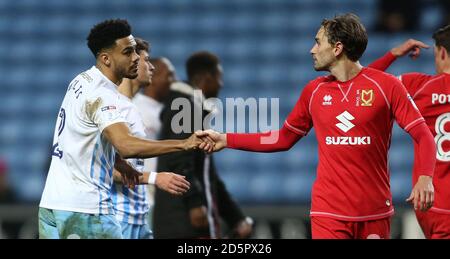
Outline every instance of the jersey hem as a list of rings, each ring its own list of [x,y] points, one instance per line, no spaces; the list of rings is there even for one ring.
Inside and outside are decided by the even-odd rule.
[[[384,213],[371,215],[363,216],[349,216],[336,214],[332,213],[324,212],[311,211],[310,213],[310,217],[326,217],[335,219],[343,221],[363,221],[376,220],[388,217],[394,215],[394,208],[389,211]]]
[[[136,222],[132,222],[125,220],[119,220],[120,223],[125,223],[131,225],[144,225],[148,224],[148,220],[145,218],[149,218],[148,217],[147,215],[143,215],[143,220],[141,221]],[[118,218],[117,214],[116,217]]]
[[[116,215],[113,213],[99,213],[99,208],[93,209],[89,209],[77,208],[62,206],[53,206],[44,204],[40,204],[39,207],[53,210],[58,210],[65,211],[82,213],[100,215]]]
[[[445,214],[450,215],[450,209],[445,209],[433,207],[428,210],[430,211],[441,214]]]

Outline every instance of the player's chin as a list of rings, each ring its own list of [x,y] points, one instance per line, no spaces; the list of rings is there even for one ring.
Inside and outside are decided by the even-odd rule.
[[[325,67],[314,64],[314,67],[315,71],[325,71],[326,70]]]
[[[133,79],[137,78],[138,74],[136,70],[136,72],[132,71],[133,72],[128,73],[125,77],[129,79]]]

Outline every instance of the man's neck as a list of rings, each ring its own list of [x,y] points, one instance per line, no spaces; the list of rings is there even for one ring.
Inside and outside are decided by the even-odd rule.
[[[119,85],[118,90],[122,95],[126,96],[131,99],[134,96],[133,91],[133,80],[131,80],[126,78],[124,79],[123,79],[121,84]]]
[[[337,61],[335,65],[330,68],[330,72],[338,81],[345,82],[350,80],[354,78],[361,70],[363,68],[359,62],[354,62],[347,59],[343,59],[345,60],[341,60]]]
[[[450,62],[446,62],[446,63],[442,71],[442,73],[450,74]]]
[[[122,80],[122,78],[118,78],[112,71],[103,65],[99,63],[97,63],[96,66],[99,71],[111,81],[118,86],[121,84]]]

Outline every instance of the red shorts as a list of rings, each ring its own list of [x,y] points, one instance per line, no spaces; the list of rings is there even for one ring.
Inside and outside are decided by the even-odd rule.
[[[315,239],[390,239],[390,217],[376,220],[364,221],[343,221],[331,218],[323,217],[311,217],[312,238]]]
[[[420,211],[416,211],[416,216],[420,226],[424,234],[427,239],[450,239],[450,214],[445,214],[437,213],[433,211],[422,212]]]

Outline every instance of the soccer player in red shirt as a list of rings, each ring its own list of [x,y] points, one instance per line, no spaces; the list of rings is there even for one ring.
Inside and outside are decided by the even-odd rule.
[[[427,238],[450,238],[450,122],[450,25],[436,31],[432,36],[435,41],[434,52],[436,71],[437,75],[430,75],[419,73],[410,73],[404,74],[399,77],[416,103],[420,112],[425,119],[429,129],[433,135],[435,140],[437,149],[436,156],[436,162],[433,183],[435,190],[435,200],[432,208],[428,212],[416,211],[416,215],[420,225],[424,233]],[[402,56],[411,51],[415,54],[421,46],[420,42],[413,40],[408,40],[403,44],[391,50],[384,56],[370,65],[370,67],[384,70],[398,57]],[[419,175],[418,166],[414,165],[413,182],[416,183]]]
[[[394,213],[390,188],[387,153],[390,145],[392,128],[394,119],[410,135],[418,146],[416,157],[418,161],[418,180],[410,195],[416,208],[426,211],[433,203],[433,194],[432,177],[434,169],[435,155],[435,147],[433,139],[422,117],[400,81],[393,76],[378,70],[362,67],[358,61],[367,46],[367,32],[357,16],[353,14],[345,14],[322,22],[321,26],[315,38],[316,43],[311,50],[315,71],[329,71],[330,75],[316,78],[306,85],[299,99],[280,130],[264,133],[242,134],[222,134],[209,130],[196,134],[201,137],[207,135],[216,142],[215,152],[225,147],[243,150],[263,152],[287,151],[314,126],[319,148],[319,161],[316,180],[313,186],[311,212],[312,238],[337,238],[341,239],[390,238],[390,218]]]

